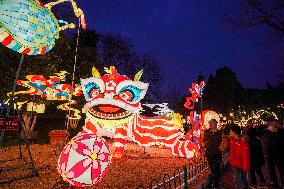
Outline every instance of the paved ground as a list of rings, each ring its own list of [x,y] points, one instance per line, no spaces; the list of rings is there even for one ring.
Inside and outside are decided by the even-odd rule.
[[[221,180],[221,184],[220,189],[232,189],[234,188],[233,181],[233,174],[229,167],[225,169],[224,169],[222,173]],[[203,179],[200,183],[195,186],[191,186],[190,189],[201,189],[203,184],[205,186],[206,179]]]

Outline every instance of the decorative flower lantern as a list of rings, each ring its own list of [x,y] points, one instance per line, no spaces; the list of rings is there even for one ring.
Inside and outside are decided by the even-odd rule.
[[[84,134],[75,136],[64,148],[59,158],[58,163],[58,170],[61,175],[63,180],[76,187],[83,187],[90,186],[97,183],[106,173],[110,165],[111,159],[110,151],[108,143],[103,139],[93,134]]]

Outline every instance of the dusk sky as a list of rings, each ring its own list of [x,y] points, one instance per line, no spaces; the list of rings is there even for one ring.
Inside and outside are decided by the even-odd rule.
[[[279,81],[281,74],[283,74],[283,67],[281,61],[284,62],[284,37],[267,27],[263,26],[237,32],[227,32],[229,27],[222,22],[222,17],[226,14],[235,16],[238,12],[238,4],[231,4],[230,1],[220,0],[185,1],[153,0],[83,0],[77,1],[85,12],[85,15],[89,29],[94,29],[100,34],[105,33],[118,34],[130,38],[134,46],[134,50],[138,53],[148,53],[156,58],[160,64],[167,82],[169,82],[169,86],[173,86],[177,85],[181,88],[188,88],[200,72],[204,73],[207,78],[209,74],[214,74],[217,69],[223,66],[227,66],[233,69],[236,73],[239,80],[244,87],[257,88],[262,88],[266,87],[266,82],[276,85]]]

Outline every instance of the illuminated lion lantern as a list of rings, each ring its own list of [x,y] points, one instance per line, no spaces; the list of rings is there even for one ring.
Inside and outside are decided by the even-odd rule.
[[[140,101],[143,99],[147,91],[148,83],[146,83],[139,81],[143,72],[141,71],[136,74],[134,80],[118,73],[115,67],[112,66],[108,69],[104,68],[107,74],[103,76],[95,69],[93,69],[93,77],[81,80],[83,93],[87,102],[85,108],[87,111],[85,125],[81,133],[91,133],[100,136],[105,136],[114,138],[115,153],[113,157],[118,158],[123,156],[125,144],[129,141],[133,141],[142,146],[161,145],[171,150],[173,154],[182,157],[192,158],[194,155],[198,155],[199,151],[198,144],[187,140],[185,140],[185,135],[179,128],[174,126],[172,120],[165,116],[153,117],[146,117],[139,114],[141,107]]]
[[[75,186],[88,186],[97,183],[102,176],[106,173],[107,169],[95,171],[90,174],[90,162],[99,160],[104,162],[110,162],[109,158],[120,159],[124,153],[124,147],[128,141],[132,141],[144,147],[154,145],[162,146],[171,150],[173,155],[181,157],[191,158],[199,155],[200,146],[198,141],[194,142],[192,133],[194,133],[192,130],[186,134],[181,131],[178,124],[179,117],[173,115],[172,119],[167,116],[162,116],[148,117],[140,115],[141,105],[140,101],[144,98],[148,88],[148,84],[140,81],[143,71],[139,71],[135,76],[134,81],[127,77],[118,73],[115,67],[111,66],[109,69],[105,68],[106,75],[102,75],[93,67],[93,77],[85,79],[81,79],[81,85],[85,98],[87,102],[84,108],[87,110],[85,124],[82,131],[73,139],[67,145],[61,154],[58,164],[58,170],[64,180]],[[107,146],[102,137],[109,137],[114,139],[115,152],[110,157],[106,152],[103,157],[109,156],[107,159],[101,160],[97,154],[93,156],[90,149],[85,149],[85,153],[78,147],[81,142],[91,144],[97,141],[104,141],[105,146]],[[87,159],[86,167],[81,163]],[[86,145],[89,147],[93,145]]]

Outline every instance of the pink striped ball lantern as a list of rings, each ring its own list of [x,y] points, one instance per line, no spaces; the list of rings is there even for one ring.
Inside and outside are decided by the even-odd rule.
[[[76,187],[84,187],[93,185],[97,183],[107,172],[110,165],[111,160],[111,156],[110,149],[108,143],[104,139],[97,136],[93,134],[82,134],[74,137],[64,148],[59,158],[57,168],[63,179],[63,180]]]

